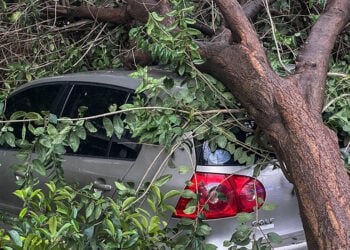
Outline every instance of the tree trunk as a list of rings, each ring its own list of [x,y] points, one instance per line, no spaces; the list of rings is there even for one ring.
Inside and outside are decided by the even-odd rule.
[[[285,163],[295,185],[297,192],[300,206],[300,210],[305,227],[305,231],[310,249],[348,249],[350,245],[348,239],[350,231],[350,209],[347,209],[350,203],[350,186],[349,177],[346,172],[343,161],[341,158],[337,138],[334,132],[330,131],[323,123],[320,115],[317,116],[312,113],[305,101],[295,89],[283,88],[285,89],[277,89],[275,102],[282,118],[284,128],[286,132],[275,135],[270,133],[274,147],[280,157]]]
[[[233,35],[231,40],[202,45],[202,54],[206,62],[201,68],[223,82],[231,91],[247,110],[257,123],[260,128],[267,134],[281,164],[284,164],[295,186],[298,196],[301,215],[308,243],[309,249],[350,249],[350,211],[348,207],[350,203],[350,182],[340,152],[335,133],[331,131],[323,124],[321,114],[326,78],[328,59],[337,35],[348,21],[350,13],[350,1],[344,0],[335,0],[330,2],[326,11],[319,19],[310,32],[309,37],[299,55],[297,62],[297,71],[295,75],[283,78],[276,75],[271,69],[262,47],[254,29],[245,17],[238,2],[230,0],[215,0],[225,18],[228,27]]]
[[[247,60],[253,55],[237,52],[236,45],[227,46],[225,50],[219,44],[216,49],[209,47],[214,56],[207,59],[207,66],[203,69],[226,84],[231,90],[239,100],[247,109],[262,130],[268,135],[280,161],[284,162],[297,191],[302,218],[308,243],[310,249],[348,249],[350,243],[348,238],[350,233],[350,209],[346,209],[350,203],[350,183],[340,153],[336,135],[323,124],[320,113],[316,116],[311,110],[297,87],[297,84],[290,79],[283,79],[277,76],[269,69],[260,64],[253,64]]]

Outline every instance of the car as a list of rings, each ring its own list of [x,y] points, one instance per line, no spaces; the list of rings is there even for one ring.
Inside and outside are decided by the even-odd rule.
[[[264,168],[257,179],[252,177],[254,168],[244,166],[232,160],[230,155],[222,148],[211,153],[206,142],[195,141],[191,145],[192,149],[187,151],[177,150],[172,158],[177,165],[185,165],[193,167],[194,171],[186,173],[179,178],[178,170],[161,164],[168,154],[162,151],[162,147],[155,145],[139,144],[127,132],[120,138],[106,136],[105,131],[100,130],[96,133],[88,133],[86,140],[82,142],[76,152],[67,152],[64,157],[63,167],[66,180],[71,183],[87,184],[92,183],[95,190],[103,191],[105,195],[113,196],[115,180],[131,181],[139,185],[165,174],[170,174],[174,176],[164,187],[164,191],[175,189],[180,190],[189,189],[195,192],[200,192],[204,200],[209,203],[209,211],[205,212],[207,222],[212,228],[212,232],[206,240],[218,246],[218,249],[224,249],[223,242],[230,239],[235,229],[240,223],[235,219],[235,215],[240,212],[252,212],[257,203],[257,199],[262,199],[268,204],[276,204],[277,208],[272,211],[258,210],[259,216],[248,223],[259,227],[262,233],[277,232],[283,239],[283,243],[275,245],[276,249],[307,249],[302,223],[300,218],[298,204],[293,186],[284,176],[280,169],[271,164]],[[76,73],[40,79],[23,85],[11,93],[6,104],[6,113],[11,114],[17,110],[38,112],[46,109],[58,117],[78,117],[79,107],[84,106],[89,107],[85,115],[90,116],[107,112],[110,104],[115,104],[119,107],[124,104],[131,102],[135,91],[141,80],[129,77],[130,71],[126,70],[113,70],[107,71]],[[19,199],[12,194],[18,187],[14,182],[23,178],[23,173],[12,171],[9,167],[17,162],[15,157],[16,149],[3,146],[0,150],[1,173],[0,178],[0,211],[18,213],[22,207]],[[181,217],[193,218],[196,214],[188,214],[183,211],[190,200],[180,197],[173,202],[177,212],[168,219],[170,225],[175,225]],[[156,76],[161,76],[167,73],[160,70],[156,70],[151,73]],[[217,198],[219,192],[226,196],[225,201]],[[185,180],[192,180],[193,186],[186,186]],[[97,121],[96,126],[102,125]]]

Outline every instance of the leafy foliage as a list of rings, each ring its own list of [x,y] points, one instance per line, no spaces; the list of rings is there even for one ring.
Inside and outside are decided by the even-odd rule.
[[[127,186],[120,182],[116,182],[117,192],[116,199],[102,196],[101,192],[93,192],[91,185],[80,189],[75,189],[69,186],[58,187],[54,182],[47,183],[48,194],[39,189],[34,190],[30,187],[14,192],[24,203],[24,207],[19,214],[18,221],[15,227],[2,236],[0,247],[4,249],[64,249],[68,248],[83,249],[161,249],[165,246],[173,244],[170,239],[166,229],[167,223],[162,219],[163,213],[172,208],[165,203],[170,194],[159,195],[159,188],[167,182],[158,180],[153,184],[146,195],[151,207],[142,205],[137,201],[144,191],[137,193],[135,189]]]
[[[133,103],[125,105],[118,110],[113,106],[103,118],[103,124],[107,136],[121,136],[127,128],[143,142],[165,145],[168,149],[190,142],[183,139],[183,135],[190,133],[189,139],[208,140],[212,151],[219,147],[228,150],[238,162],[250,166],[255,163],[257,175],[266,162],[270,162],[271,154],[265,137],[256,131],[255,125],[230,92],[218,81],[199,72],[195,66],[202,64],[196,40],[207,39],[202,33],[190,26],[196,23],[204,23],[216,30],[220,24],[221,18],[212,1],[189,1],[172,0],[173,10],[164,17],[151,12],[147,24],[128,31],[128,26],[115,27],[93,22],[84,22],[78,32],[67,20],[47,18],[40,11],[45,7],[43,2],[25,0],[18,3],[0,0],[2,15],[0,30],[7,37],[2,37],[1,52],[6,57],[0,60],[0,76],[3,83],[0,99],[0,114],[6,109],[6,97],[9,92],[24,82],[46,76],[71,72],[120,67],[122,63],[119,56],[128,42],[127,36],[135,40],[140,48],[150,51],[154,60],[162,64],[167,64],[171,71],[176,71],[181,78],[170,74],[159,79],[152,76],[152,69],[141,68],[133,75],[143,79]],[[79,189],[67,185],[62,177],[62,159],[68,147],[75,152],[88,132],[95,133],[97,129],[89,118],[83,118],[83,107],[80,119],[62,119],[48,113],[16,112],[7,120],[3,118],[0,127],[0,144],[18,148],[17,156],[22,162],[13,166],[14,170],[24,173],[25,178],[17,182],[23,187],[15,193],[24,203],[24,207],[15,222],[16,226],[9,231],[0,230],[0,247],[6,249],[20,249],[30,247],[37,249],[94,248],[106,248],[153,249],[163,246],[179,249],[216,249],[213,245],[206,244],[204,239],[212,231],[200,216],[195,220],[182,219],[176,228],[168,228],[162,216],[164,212],[171,212],[175,209],[165,202],[179,192],[173,190],[163,195],[159,189],[169,177],[164,177],[138,192],[133,187],[116,181],[118,193],[117,198],[108,198],[92,191],[90,186]],[[326,1],[309,1],[305,3],[298,1],[276,1],[273,6],[272,23],[265,13],[256,18],[255,27],[266,48],[273,69],[283,75],[288,75],[287,69],[294,71],[294,61],[300,45],[305,41],[309,28],[318,17]],[[325,101],[324,122],[338,133],[340,146],[348,149],[350,138],[349,119],[350,115],[349,82],[349,33],[339,38],[331,62],[330,71],[340,73],[329,77]],[[223,245],[231,249],[245,249],[258,228],[247,224],[252,218],[252,214],[239,214],[236,219],[242,224]],[[270,249],[268,242],[280,244],[281,239],[276,233],[268,233],[266,237],[253,240],[252,249]],[[35,174],[46,175],[48,171],[53,182],[47,183],[48,193],[33,187],[39,181]],[[185,211],[192,214],[196,208],[196,194],[186,192],[181,195],[194,199]],[[170,17],[176,21],[169,27],[164,25],[163,20]],[[350,156],[344,152],[344,158],[350,171]],[[127,115],[124,122],[115,112],[123,112]],[[244,141],[236,136],[245,133],[249,135]],[[81,1],[87,4],[99,4],[103,1]],[[263,209],[272,210],[275,206],[264,204]],[[120,5],[123,1],[113,1],[110,6]],[[189,169],[181,166],[178,171],[185,172]],[[276,28],[275,35],[271,32],[273,24]],[[14,128],[20,123],[20,130]]]

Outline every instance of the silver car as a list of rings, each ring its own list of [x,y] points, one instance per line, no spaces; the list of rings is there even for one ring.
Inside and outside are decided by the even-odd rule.
[[[127,132],[121,139],[114,137],[108,138],[103,131],[92,134],[88,134],[87,139],[83,141],[76,152],[67,152],[63,166],[66,180],[72,183],[88,184],[93,183],[95,189],[103,191],[107,195],[114,195],[114,184],[116,180],[132,181],[139,185],[165,174],[172,174],[173,178],[167,183],[164,191],[175,189],[180,190],[189,189],[195,192],[201,192],[204,202],[208,202],[210,210],[205,213],[208,222],[212,228],[212,232],[207,241],[218,246],[218,249],[225,249],[223,242],[230,239],[236,227],[239,223],[234,216],[241,212],[252,212],[257,203],[257,198],[263,199],[267,204],[276,204],[277,208],[272,211],[258,210],[256,218],[249,223],[258,227],[257,236],[272,232],[276,232],[284,239],[282,244],[276,245],[274,249],[303,249],[307,248],[296,197],[294,192],[293,185],[288,182],[280,169],[276,169],[271,165],[263,169],[257,180],[251,177],[253,173],[253,167],[245,167],[233,161],[226,151],[220,149],[215,152],[209,151],[205,142],[193,142],[193,150],[177,150],[173,158],[176,165],[185,165],[190,166],[195,170],[179,177],[178,170],[162,164],[167,157],[167,153],[162,147],[153,145],[138,145]],[[109,105],[115,103],[119,106],[132,101],[132,97],[141,80],[129,78],[130,71],[113,71],[80,73],[47,78],[28,83],[15,90],[10,96],[7,102],[6,112],[11,113],[19,110],[26,111],[35,111],[48,110],[59,117],[77,117],[79,106],[85,106],[90,107],[85,115],[94,115],[106,112]],[[14,181],[23,178],[23,173],[13,171],[8,167],[16,163],[15,149],[3,147],[0,151],[1,174],[0,179],[0,210],[15,213],[22,209],[18,199],[12,194],[18,187]],[[170,225],[174,225],[182,217],[194,218],[194,214],[185,214],[184,210],[189,200],[181,197],[173,201],[177,213],[169,218]],[[215,194],[218,190],[226,196],[226,200],[219,200]],[[186,187],[185,180],[192,180],[193,186]],[[158,71],[159,77],[163,74]]]

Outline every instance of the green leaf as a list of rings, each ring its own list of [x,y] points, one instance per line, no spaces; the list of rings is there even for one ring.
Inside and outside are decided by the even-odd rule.
[[[192,168],[188,166],[182,165],[181,165],[177,168],[179,168],[179,174],[185,174],[192,170]]]
[[[29,208],[25,207],[20,211],[19,216],[19,218],[22,219],[23,219],[23,218],[27,213],[28,209]]]
[[[236,216],[236,219],[241,223],[245,223],[250,221],[254,219],[253,215],[251,213],[241,212],[242,213],[238,213]]]
[[[283,238],[281,236],[274,232],[269,232],[271,233],[267,233],[267,236],[269,240],[273,243],[277,244],[281,244],[283,242]]]
[[[119,182],[115,182],[115,184],[118,190],[124,191],[128,189],[127,188],[123,183]]]
[[[217,143],[220,148],[225,148],[227,143],[227,138],[225,137],[227,136],[221,135],[217,137],[216,140]]]
[[[202,224],[198,227],[197,232],[197,234],[202,236],[206,236],[210,234],[212,230],[210,226],[206,224]]]
[[[166,183],[172,178],[172,175],[169,174],[167,175],[162,176],[155,181],[154,184],[155,185],[159,187],[163,186]]]
[[[154,203],[151,199],[147,198],[147,202],[150,207],[151,208],[153,213],[156,213],[157,211],[157,209]]]
[[[158,216],[153,216],[150,221],[150,223],[148,229],[148,233],[155,233],[159,231],[160,229],[160,225],[159,227],[160,221],[160,220]]]
[[[152,193],[150,194],[153,194],[158,198],[153,200],[153,201],[158,204],[160,203],[161,199],[161,192],[158,186],[154,185],[152,185],[151,188]]]
[[[14,23],[17,22],[22,14],[22,13],[21,11],[17,11],[13,13],[10,18],[10,22]]]
[[[49,49],[50,51],[54,51],[55,50],[55,46],[52,42],[50,45],[49,43]]]
[[[26,138],[26,133],[27,131],[26,126],[27,125],[23,124],[21,132],[21,136],[23,140],[24,139]]]
[[[122,208],[125,209],[126,208],[136,200],[136,197],[128,197],[122,204]]]
[[[185,23],[190,24],[195,24],[196,22],[194,19],[186,17],[185,20],[184,18]]]
[[[69,145],[73,151],[73,152],[77,152],[78,149],[80,144],[80,139],[76,133],[71,133],[69,137]]]
[[[47,133],[50,135],[57,135],[57,129],[52,124],[48,124],[47,127]]]
[[[232,153],[233,155],[236,149],[234,144],[229,142],[228,142],[225,149],[232,155]]]
[[[197,65],[200,65],[204,63],[204,60],[200,59],[196,59],[192,61],[194,62],[193,63]]]
[[[124,124],[122,120],[119,115],[115,115],[113,118],[113,124],[114,132],[119,139],[121,138],[124,132]]]
[[[185,198],[189,198],[187,199],[191,198],[196,199],[197,197],[196,193],[195,193],[191,190],[187,189],[182,192],[182,197]]]
[[[83,116],[84,112],[85,112],[89,109],[88,108],[87,106],[80,106],[78,109],[78,116],[81,117]]]
[[[85,124],[86,129],[91,133],[93,133],[97,132],[97,130],[95,126],[89,121],[86,121]]]
[[[50,123],[57,124],[58,120],[57,116],[54,114],[52,114],[50,113],[48,118]]]
[[[115,104],[113,104],[108,107],[109,112],[115,112],[117,109],[117,105]]]
[[[46,185],[50,190],[53,194],[56,190],[56,186],[55,183],[51,181],[52,182],[46,183]]]
[[[103,125],[106,131],[106,133],[107,137],[111,137],[113,135],[113,131],[114,129],[112,121],[108,118],[107,117],[103,117]]]
[[[223,243],[224,248],[225,247],[228,247],[232,245],[232,242],[227,240],[226,239]]]
[[[36,241],[36,239],[38,236],[33,233],[31,234],[29,234],[25,239],[23,246],[23,250],[29,250],[33,248],[30,247],[32,243]],[[8,249],[5,248],[5,250],[12,250],[12,248]]]
[[[17,158],[22,161],[24,161],[28,159],[30,155],[28,151],[19,151],[17,152],[16,153],[16,158]]]
[[[128,240],[129,241],[127,241],[122,244],[122,249],[129,248],[133,246],[138,240],[139,239],[139,235],[136,233],[132,235]]]
[[[237,140],[236,135],[233,133],[229,131],[225,131],[225,135],[230,142],[236,142]]]
[[[236,230],[233,234],[231,238],[231,241],[238,245],[240,245],[244,246],[249,244],[250,242],[251,227],[246,225],[241,225],[237,227]]]
[[[69,227],[71,227],[72,224],[67,222],[68,223],[66,223],[61,227],[57,233],[57,236],[59,236],[65,232]]]
[[[192,28],[187,28],[186,31],[189,35],[194,36],[199,35],[202,33],[200,31]]]
[[[85,140],[86,138],[86,129],[85,131],[84,127],[79,127],[76,132],[77,135],[80,139]]]
[[[12,133],[8,132],[7,131],[4,135],[5,140],[8,145],[12,147],[15,147],[15,137]]]
[[[184,75],[186,67],[185,69],[185,65],[180,65],[179,69],[178,70],[179,75],[182,76]]]
[[[89,218],[92,214],[95,207],[95,204],[92,202],[91,202],[86,209],[86,213],[85,214],[86,218]]]
[[[183,212],[186,214],[191,214],[195,213],[195,212],[197,208],[197,206],[193,205],[192,206],[188,206]]]
[[[30,119],[35,119],[42,122],[43,117],[38,113],[34,112],[28,112],[27,114],[26,112],[25,118]]]
[[[115,234],[115,228],[111,220],[107,219],[105,219],[105,221],[109,230],[111,234],[111,236],[114,236]]]
[[[37,159],[34,159],[32,162],[33,169],[38,173],[43,176],[47,175],[46,174],[46,170],[41,161]]]
[[[181,218],[180,223],[182,225],[187,226],[196,224],[197,222],[191,219],[187,218]]]
[[[238,148],[237,147],[234,153],[234,159],[235,161],[239,160],[241,156],[243,153],[243,148],[241,147]]]
[[[152,12],[151,14],[154,19],[159,22],[163,21],[164,20],[164,16],[161,16],[156,13],[157,12]]]
[[[22,247],[23,243],[21,240],[20,236],[18,232],[14,230],[11,230],[8,232],[12,240],[17,246]]]
[[[27,112],[21,111],[18,111],[14,112],[12,115],[11,113],[10,120],[17,120],[17,119],[25,117],[26,113]]]
[[[310,10],[313,6],[314,2],[314,0],[309,0],[308,2],[308,6]]]
[[[51,148],[52,144],[52,143],[51,139],[47,136],[43,136],[43,137],[39,139],[39,143],[42,145],[46,148]]]
[[[55,216],[51,217],[48,221],[49,226],[49,230],[52,235],[56,235],[57,231],[57,218]]]
[[[27,194],[26,190],[19,189],[15,191],[14,190],[13,194],[18,197],[24,201],[26,200]]]
[[[164,198],[164,200],[178,195],[182,193],[181,192],[177,190],[171,190],[165,194],[163,200]]]

